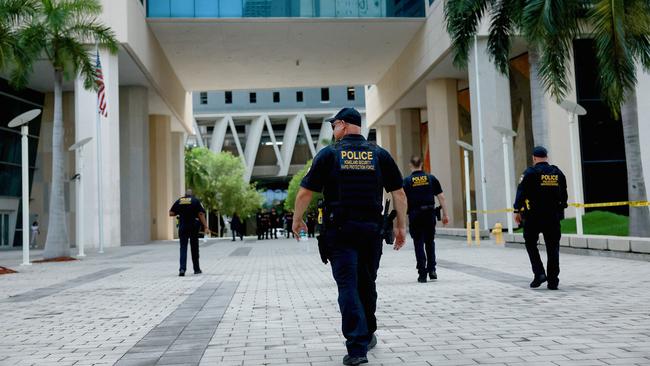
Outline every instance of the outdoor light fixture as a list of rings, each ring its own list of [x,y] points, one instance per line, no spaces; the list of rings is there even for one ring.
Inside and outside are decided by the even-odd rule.
[[[20,126],[21,128],[21,143],[22,155],[21,159],[22,175],[22,233],[23,265],[30,265],[29,256],[29,183],[29,175],[28,171],[29,167],[28,152],[28,137],[29,129],[28,123],[41,114],[41,109],[33,109],[22,114],[16,117],[9,122],[8,127],[13,128]]]

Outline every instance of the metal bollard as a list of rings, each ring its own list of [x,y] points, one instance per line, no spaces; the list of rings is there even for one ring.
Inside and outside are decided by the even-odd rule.
[[[480,227],[479,222],[478,220],[474,222],[475,234],[475,238],[477,246],[480,246]]]
[[[502,230],[503,228],[501,223],[497,222],[494,227],[492,231],[495,237],[495,240],[496,244],[505,244],[503,237],[503,232]]]
[[[472,242],[472,225],[471,221],[467,221],[466,229],[467,235],[467,243],[471,248]]]

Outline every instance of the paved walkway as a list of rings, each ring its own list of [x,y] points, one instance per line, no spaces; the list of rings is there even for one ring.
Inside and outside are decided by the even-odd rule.
[[[213,240],[201,247],[203,274],[177,278],[177,244],[170,242],[110,249],[104,255],[90,254],[84,261],[38,264],[20,268],[20,252],[0,252],[0,265],[16,269],[21,273],[0,276],[0,365],[286,365],[340,365],[345,352],[336,297],[336,289],[329,267],[320,263],[314,240],[302,244],[291,240],[248,240],[241,242]],[[487,242],[478,249],[452,239],[438,239],[439,281],[418,284],[412,245],[397,253],[385,245],[378,281],[378,347],[369,353],[370,365],[650,365],[650,262],[563,254],[560,291],[527,288],[531,277],[526,253],[523,249],[499,247]]]

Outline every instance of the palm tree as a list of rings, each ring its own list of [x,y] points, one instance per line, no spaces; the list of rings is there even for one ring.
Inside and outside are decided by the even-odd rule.
[[[89,53],[88,45],[97,44],[113,53],[118,51],[118,43],[111,29],[98,21],[97,17],[101,14],[102,8],[98,0],[38,0],[36,13],[19,33],[19,44],[27,56],[22,61],[12,64],[11,83],[19,87],[26,85],[32,72],[32,65],[43,56],[52,64],[54,71],[54,109],[52,151],[52,181],[49,208],[49,222],[44,254],[45,259],[69,255],[70,248],[66,225],[64,199],[64,172],[62,94],[63,79],[80,75],[84,78],[84,87],[89,90],[96,87],[96,72],[93,54]]]
[[[535,70],[545,91],[559,102],[567,95],[569,84],[571,53],[573,40],[579,36],[594,38],[598,68],[600,93],[614,117],[618,118],[622,111],[630,200],[647,200],[639,147],[635,87],[637,82],[636,65],[641,64],[646,72],[650,72],[650,2],[643,0],[458,0],[445,3],[445,15],[447,22],[447,30],[451,37],[455,65],[466,68],[470,49],[479,24],[484,17],[489,17],[488,53],[499,71],[507,75],[510,48],[513,37],[525,37],[531,50],[537,54]],[[630,209],[630,236],[650,236],[650,212],[646,206]]]
[[[18,35],[21,28],[34,14],[36,10],[36,0],[0,0],[0,70],[6,69],[8,65],[13,62],[17,62],[17,58],[24,54],[21,50],[18,43]]]

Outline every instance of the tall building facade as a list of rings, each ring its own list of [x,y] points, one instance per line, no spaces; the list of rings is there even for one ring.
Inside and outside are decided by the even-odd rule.
[[[334,115],[342,108],[347,106],[357,108],[365,115],[364,103],[365,99],[364,86],[338,86],[334,87],[269,89],[265,90],[233,90],[193,93],[194,112],[199,134],[189,139],[189,144],[202,144],[215,152],[228,151],[241,158],[246,168],[246,179],[262,183],[275,182],[285,185],[293,174],[304,167],[305,163],[314,157],[315,153],[332,139],[332,130],[329,123],[323,123],[325,119]],[[368,137],[368,129],[364,127],[362,132]],[[200,138],[201,142],[194,140]]]

